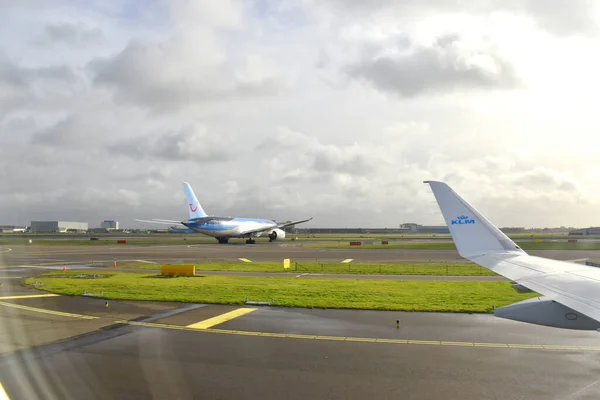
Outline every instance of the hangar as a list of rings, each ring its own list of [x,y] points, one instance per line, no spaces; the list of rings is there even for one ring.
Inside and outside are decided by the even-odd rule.
[[[79,222],[57,221],[31,221],[31,232],[36,233],[64,233],[70,231],[80,232],[84,232],[88,230],[88,222]]]

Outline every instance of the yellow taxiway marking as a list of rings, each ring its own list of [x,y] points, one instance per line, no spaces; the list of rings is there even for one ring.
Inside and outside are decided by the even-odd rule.
[[[468,347],[491,348],[548,350],[557,351],[600,351],[600,347],[584,346],[540,345],[528,344],[483,343],[472,342],[438,341],[400,339],[366,338],[295,334],[260,332],[217,329],[209,329],[211,328],[199,329],[175,325],[139,322],[135,321],[120,320],[115,323],[139,326],[179,330],[200,331],[218,334],[223,334],[247,336],[301,339],[310,340],[338,341],[351,342],[383,343],[392,344],[441,346],[452,347]]]
[[[256,308],[241,308],[236,310],[213,317],[187,326],[187,328],[198,329],[207,329],[213,326],[218,325],[225,322],[252,312],[256,310]]]
[[[1,382],[0,383],[0,400],[10,400],[10,397],[8,395]]]
[[[1,249],[0,252],[9,252],[13,250],[11,248],[7,248],[5,249]]]
[[[55,315],[75,318],[86,319],[96,319],[100,318],[96,316],[91,316],[76,314],[57,311],[25,306],[17,304],[0,301],[0,306],[10,307],[12,308],[16,308],[28,311],[43,313]]]
[[[56,297],[60,295],[56,294],[40,294],[38,295],[22,295],[6,296],[2,296],[1,295],[0,300],[19,299],[35,298]]]
[[[251,263],[252,261],[246,258],[239,258],[240,261],[247,263]]]
[[[341,262],[343,263],[349,263],[353,261],[353,259],[346,259]]]

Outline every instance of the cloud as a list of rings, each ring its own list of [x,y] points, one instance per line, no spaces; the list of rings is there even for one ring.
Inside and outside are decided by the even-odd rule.
[[[389,162],[370,146],[366,147],[357,143],[343,146],[327,145],[321,144],[318,139],[293,131],[286,127],[278,128],[276,133],[265,138],[256,148],[269,154],[273,157],[271,161],[278,170],[284,169],[283,179],[320,179],[324,176],[331,174],[344,174],[350,176],[360,176],[372,174],[377,165],[387,164]],[[342,184],[348,181],[346,178],[337,180]]]
[[[61,149],[72,148],[81,149],[96,144],[102,138],[103,130],[101,125],[91,124],[92,120],[81,115],[72,115],[63,119],[50,127],[37,132],[32,137],[30,141],[31,145],[42,145]]]
[[[14,62],[10,57],[0,53],[0,119],[11,110],[32,101],[35,98],[51,95],[58,90],[62,90],[66,85],[71,85],[78,79],[72,69],[66,66],[59,66],[27,67]]]
[[[530,18],[542,29],[559,36],[578,34],[594,34],[598,33],[597,4],[594,0],[585,0],[574,2],[565,2],[561,0],[540,1],[536,0],[483,0],[477,1],[461,0],[457,1],[431,0],[424,2],[416,0],[378,0],[367,2],[356,0],[329,0],[327,1],[337,13],[359,15],[364,19],[373,18],[407,18],[412,21],[419,18],[436,17],[443,15],[459,15],[490,16],[494,14],[503,13]],[[323,2],[319,1],[319,6],[323,7]]]
[[[315,216],[307,226],[394,227],[406,221],[435,225],[443,220],[423,179],[445,180],[497,224],[515,226],[600,225],[595,189],[600,181],[600,169],[592,161],[599,142],[600,118],[594,105],[600,59],[593,50],[600,44],[600,36],[594,33],[595,15],[584,1],[567,5],[517,0],[469,2],[389,0],[333,2],[276,2],[249,4],[237,0],[156,2],[151,3],[38,1],[12,1],[0,15],[0,203],[5,223],[27,223],[33,219],[84,220],[97,227],[102,219],[120,219],[124,227],[136,226],[133,218],[186,218],[187,212],[181,181],[191,182],[206,210],[213,214],[289,219]]]
[[[216,133],[208,132],[204,126],[196,125],[191,125],[180,130],[133,138],[125,142],[119,141],[108,146],[108,151],[134,158],[155,158],[172,161],[217,162],[224,162],[233,158],[235,154],[231,144],[227,138]]]
[[[89,65],[95,84],[114,88],[118,98],[124,101],[147,106],[152,109],[163,111],[169,111],[219,100],[231,99],[238,96],[257,95],[276,95],[289,84],[278,75],[275,68],[267,61],[257,56],[249,56],[242,66],[232,69],[223,63],[205,64],[199,55],[193,55],[194,49],[177,48],[177,44],[157,45],[150,46],[139,43],[132,43],[114,57],[94,59]]]
[[[512,67],[498,56],[486,50],[472,51],[464,50],[460,45],[459,35],[445,35],[439,37],[431,46],[411,45],[407,51],[403,45],[390,48],[383,45],[373,56],[366,54],[364,58],[354,62],[345,67],[345,72],[354,78],[367,81],[380,90],[394,93],[404,97],[412,97],[427,93],[454,91],[464,89],[491,89],[514,88],[520,84]]]
[[[80,48],[86,46],[99,43],[103,38],[103,34],[101,30],[97,28],[92,28],[81,22],[77,23],[73,23],[65,22],[66,23],[49,24],[45,26],[43,31],[39,38],[34,43],[39,46],[51,46],[57,44],[62,44],[76,48]]]

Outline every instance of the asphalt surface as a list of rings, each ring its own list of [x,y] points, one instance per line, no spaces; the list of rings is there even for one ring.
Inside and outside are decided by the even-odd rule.
[[[356,262],[383,263],[406,262],[436,262],[459,263],[465,262],[455,250],[367,249],[327,249],[309,248],[285,244],[258,242],[254,245],[235,244],[151,245],[26,245],[0,246],[0,265],[28,265],[72,263],[109,263],[114,261],[131,263],[188,261],[203,262],[224,260],[228,261],[246,258],[256,262],[263,261],[279,261],[290,257],[293,261],[318,262],[338,262],[350,258]],[[583,250],[540,250],[527,252],[532,255],[562,260],[590,258],[598,258],[599,251]]]
[[[116,324],[69,341],[47,345],[0,357],[0,377],[10,398],[85,399],[271,399],[365,399],[597,399],[600,395],[600,350],[558,350],[527,348],[526,344],[577,345],[594,345],[598,343],[596,332],[577,332],[532,326],[485,316],[409,313],[319,310],[286,310],[265,308],[221,324],[216,328],[238,330],[231,334]],[[175,327],[229,311],[232,307],[208,306],[154,320]],[[289,337],[249,336],[253,332],[282,332],[304,335],[308,337]],[[521,348],[464,346],[466,340],[497,345],[517,343]],[[361,342],[364,338],[413,339],[416,343]],[[347,341],[335,336],[309,336],[324,335],[354,336]],[[395,324],[396,318],[402,321],[399,329]],[[445,345],[440,340],[452,341]]]
[[[194,330],[186,326],[234,311],[239,307],[147,302],[118,302],[86,297],[37,297],[13,299],[7,297],[39,295],[44,293],[20,286],[20,277],[40,272],[38,268],[24,268],[19,265],[40,265],[45,268],[60,268],[61,263],[86,266],[92,261],[112,261],[115,257],[142,260],[198,260],[197,247],[175,246],[160,247],[54,246],[45,249],[25,246],[0,254],[0,381],[10,399],[20,399],[282,399],[595,399],[600,398],[600,334],[535,326],[483,315],[304,309],[259,308],[247,314],[217,324],[206,330]],[[352,258],[366,262],[439,259],[461,261],[454,251],[387,250],[346,252],[342,250],[301,249],[295,258],[309,260],[318,253],[325,260]],[[259,246],[228,246],[206,245],[206,257],[229,259],[245,258],[268,261],[282,259],[287,249],[264,244]],[[570,259],[589,257],[585,252],[530,252],[551,258]]]

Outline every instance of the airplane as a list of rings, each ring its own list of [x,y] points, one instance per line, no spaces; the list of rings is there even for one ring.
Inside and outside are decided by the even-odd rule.
[[[429,184],[449,229],[460,256],[497,273],[513,281],[512,287],[519,292],[536,292],[542,296],[495,309],[494,315],[502,318],[546,326],[580,330],[600,330],[600,268],[528,255],[517,245],[472,206],[462,198],[444,182],[434,181],[423,181]]]
[[[247,238],[246,244],[255,244],[255,238],[260,236],[265,232],[269,238],[269,242],[285,239],[285,231],[281,228],[310,221],[313,218],[279,224],[271,220],[254,218],[228,217],[219,217],[207,215],[201,206],[189,183],[184,182],[184,190],[188,205],[189,219],[185,221],[163,220],[164,219],[142,220],[136,219],[136,221],[171,225],[176,224],[180,224],[186,227],[192,231],[201,233],[216,238],[220,244],[228,243],[229,239],[234,238]]]

